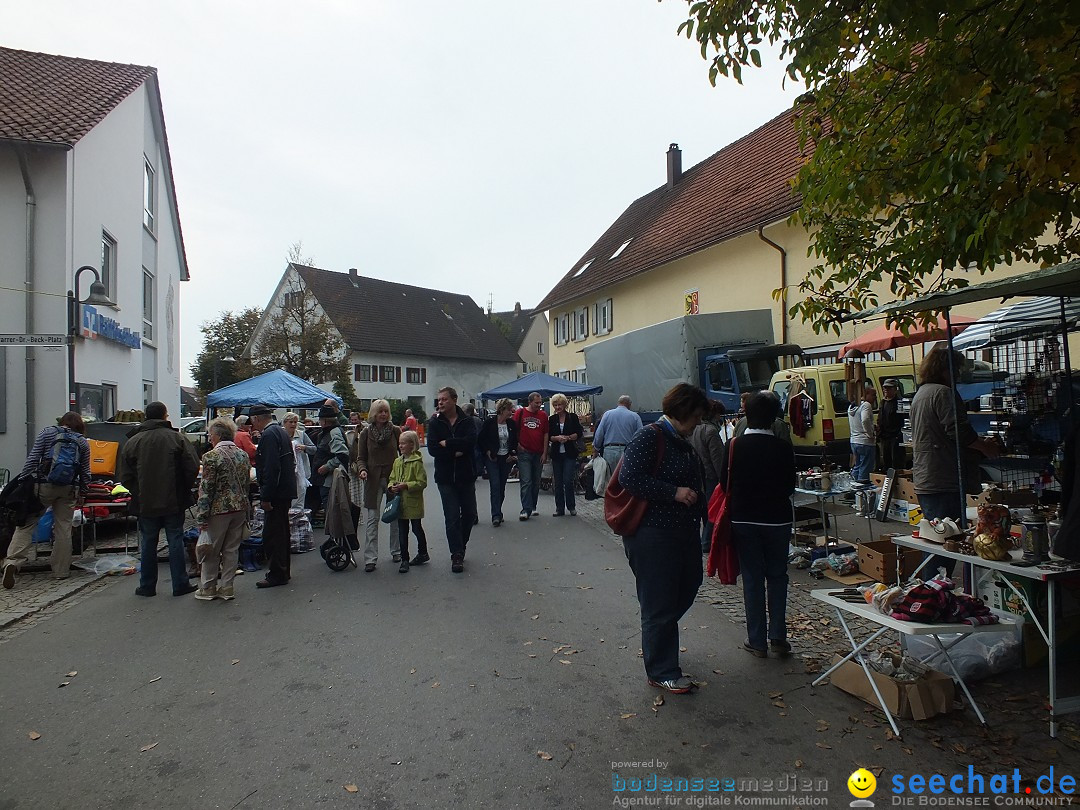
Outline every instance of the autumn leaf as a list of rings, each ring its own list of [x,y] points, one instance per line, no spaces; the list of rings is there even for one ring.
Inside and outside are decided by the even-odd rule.
[[[156,747],[160,743],[154,742],[149,744],[145,745],[140,748],[140,752],[146,752]]]
[[[343,786],[345,791],[352,793],[358,793],[358,786],[354,784],[347,784]]]
[[[798,760],[795,760],[794,764],[796,768],[801,768],[804,766],[804,762],[800,759],[796,759]]]
[[[781,698],[784,693],[780,691],[769,692],[768,696],[770,699],[774,699]]]
[[[154,683],[161,680],[163,676],[158,676],[154,678],[153,678],[148,682],[150,683]]]
[[[240,663],[240,659],[232,659],[231,664],[231,665],[235,665],[239,663]]]
[[[70,681],[62,681],[58,686],[58,688],[62,688],[67,686],[68,684],[69,686]]]
[[[635,717],[638,715],[635,713],[624,713],[620,715],[620,719],[630,719]]]
[[[560,659],[559,663],[566,665],[570,665],[571,661],[564,659]]]
[[[537,756],[541,759],[545,761],[549,761],[553,759],[553,757],[550,753],[540,750],[537,751]]]
[[[530,617],[531,620],[536,620],[539,618],[539,614],[537,614]]]
[[[665,701],[663,695],[657,695],[653,701],[653,706],[658,707],[664,705]]]
[[[819,741],[815,743],[816,747],[827,750],[831,750],[832,746],[825,743]]]
[[[41,734],[35,731],[30,731],[28,735],[30,739],[35,741],[41,738]]]
[[[432,683],[431,688],[437,688],[441,686],[440,682],[436,681]]]
[[[70,678],[77,676],[78,672],[78,671],[73,670],[73,671],[68,672],[66,676]]]
[[[417,670],[416,668],[411,668],[409,674],[416,674]]]

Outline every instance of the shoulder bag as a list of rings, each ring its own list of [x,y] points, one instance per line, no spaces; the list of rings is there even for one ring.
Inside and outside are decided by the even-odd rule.
[[[706,568],[707,576],[717,577],[722,584],[731,585],[736,583],[739,573],[739,563],[737,551],[731,535],[730,494],[731,473],[733,461],[733,447],[735,438],[728,441],[727,475],[723,486],[717,485],[714,490],[708,506],[708,517],[714,527]]]
[[[620,484],[619,477],[623,460],[621,457],[605,489],[604,506],[604,519],[615,534],[625,537],[635,534],[648,506],[647,500],[634,496]],[[659,446],[653,470],[654,477],[659,469],[662,461],[665,443],[662,429],[655,425],[649,426],[659,432],[658,440]]]

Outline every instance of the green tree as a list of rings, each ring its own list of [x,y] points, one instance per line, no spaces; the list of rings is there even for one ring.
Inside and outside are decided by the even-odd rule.
[[[700,44],[702,55],[710,61],[710,81],[726,75],[740,81],[743,67],[761,67],[761,45],[778,43],[788,78],[807,88],[794,110],[808,159],[794,184],[803,204],[795,219],[811,233],[811,255],[819,261],[798,288],[806,296],[789,311],[812,322],[817,332],[835,326],[835,314],[880,303],[869,285],[884,281],[891,297],[901,299],[929,291],[965,286],[968,281],[950,271],[967,267],[983,273],[1020,260],[1051,264],[1080,254],[1077,212],[1080,166],[1080,5],[1070,0],[958,0],[946,4],[883,0],[839,4],[817,0],[688,0],[689,18],[679,29]]]
[[[355,392],[355,388],[346,375],[338,378],[334,383],[332,392],[343,400],[343,408],[350,411],[361,411],[361,403]]]
[[[204,323],[199,327],[204,339],[203,346],[190,367],[193,378],[202,395],[250,377],[255,373],[250,360],[241,356],[261,318],[262,310],[257,307],[249,307],[235,314],[232,310],[223,312],[215,319]]]
[[[426,412],[422,405],[417,404],[409,400],[392,399],[388,400],[391,411],[391,419],[393,423],[400,426],[405,423],[405,409],[411,409],[414,416],[420,424],[424,424],[427,419]]]

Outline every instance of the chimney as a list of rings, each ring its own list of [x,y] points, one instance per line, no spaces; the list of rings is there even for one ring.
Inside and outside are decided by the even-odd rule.
[[[682,168],[681,151],[677,143],[671,143],[667,152],[667,187],[670,191],[678,183],[682,176]]]
[[[348,272],[351,284],[355,287],[359,287],[358,278],[358,272],[357,268],[349,268]]]
[[[515,308],[514,309],[515,315],[520,315],[522,310],[520,302],[516,302],[515,304]]]

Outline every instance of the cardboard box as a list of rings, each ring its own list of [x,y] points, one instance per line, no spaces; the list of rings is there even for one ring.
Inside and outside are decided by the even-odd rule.
[[[897,561],[902,552],[901,573],[901,581],[906,581],[918,566],[924,556],[922,552],[912,549],[901,549],[892,542],[891,535],[883,535],[880,540],[857,544],[859,571],[884,584],[895,584]]]
[[[985,568],[976,568],[975,594],[993,610],[1028,617],[1028,612],[1019,596],[999,579],[1006,578],[1026,596],[1039,620],[1045,622],[1047,618],[1048,589],[1045,582],[997,573]],[[1059,579],[1056,584],[1058,620],[1069,619],[1080,616],[1080,574]],[[977,558],[972,564],[978,565]]]
[[[905,500],[899,499],[894,499],[891,503],[887,515],[889,519],[905,523],[916,527],[922,519],[922,511],[917,503],[911,503]]]
[[[857,550],[852,546],[844,542],[837,543],[835,539],[828,548],[823,544],[812,549],[810,553],[810,558],[812,562],[820,558],[824,558],[831,554],[838,554],[840,555],[853,553]]]
[[[894,482],[893,493],[893,498],[897,500],[903,500],[914,506],[918,504],[918,496],[915,491],[913,482],[909,479],[900,478]]]
[[[1080,660],[1080,617],[1068,618],[1057,622],[1057,654],[1058,664],[1074,664]],[[1048,660],[1048,648],[1040,632],[1033,622],[1025,622],[1022,629],[1024,667],[1030,668],[1047,665]]]
[[[871,669],[870,672],[881,693],[886,708],[896,717],[907,719],[922,720],[949,712],[952,707],[955,690],[953,679],[949,676],[932,669],[925,678],[909,683],[898,682]],[[874,706],[880,706],[860,664],[848,660],[829,676],[831,683],[844,691],[857,697]],[[833,664],[840,660],[840,656],[834,656]]]

